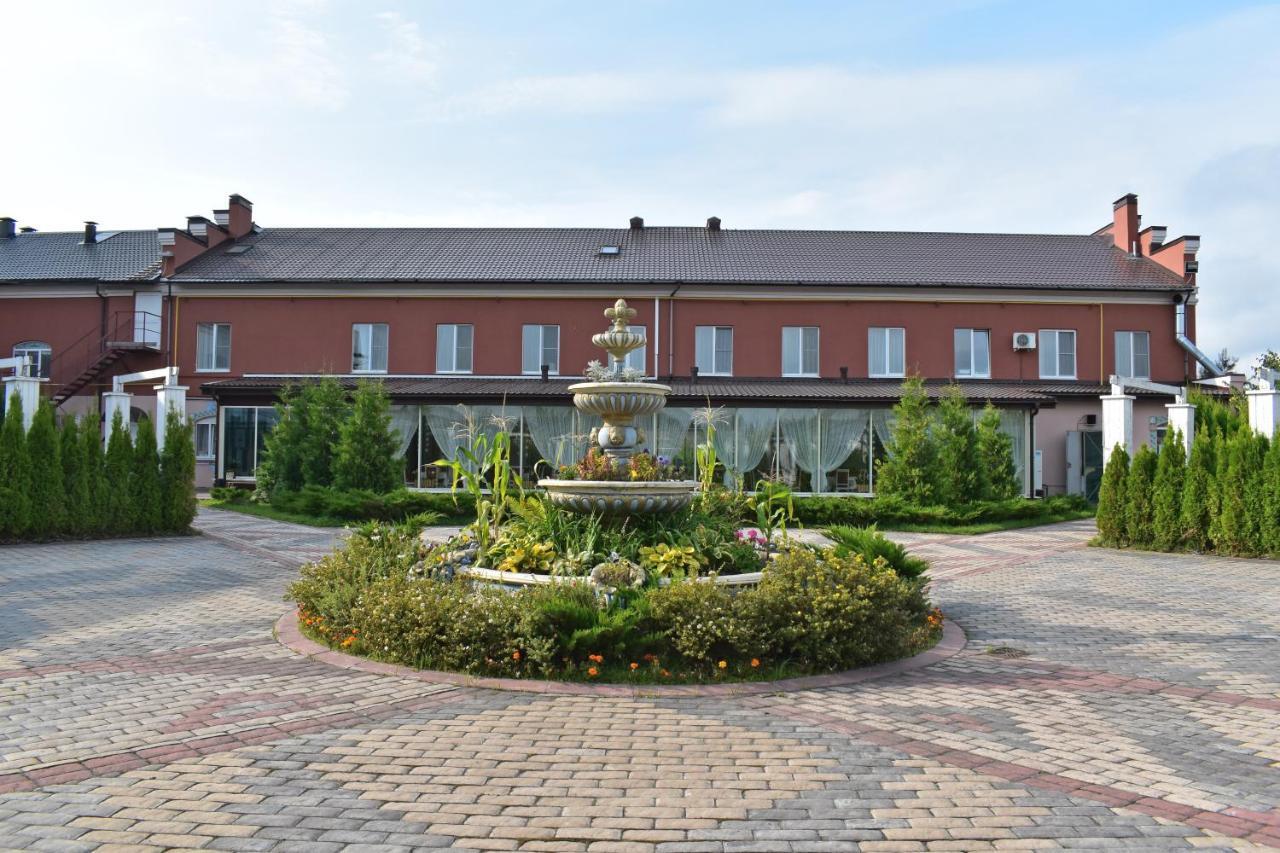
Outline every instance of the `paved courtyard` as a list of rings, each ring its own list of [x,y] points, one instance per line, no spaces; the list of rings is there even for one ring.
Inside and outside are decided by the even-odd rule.
[[[339,668],[292,653],[273,640],[272,625],[287,607],[280,597],[298,564],[333,547],[337,534],[205,510],[200,537],[0,548],[0,848],[21,850],[204,849],[307,851],[442,848],[540,851],[794,851],[1043,849],[1246,850],[1280,846],[1280,565],[1270,562],[1115,552],[1084,547],[1092,528],[1084,522],[980,537],[903,536],[934,563],[935,598],[969,637],[964,651],[931,667],[850,686],[734,699],[554,696],[457,687]]]

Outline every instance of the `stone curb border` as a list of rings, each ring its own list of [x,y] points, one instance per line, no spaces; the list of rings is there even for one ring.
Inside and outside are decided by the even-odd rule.
[[[293,610],[283,615],[276,623],[274,634],[281,645],[310,659],[337,667],[434,683],[509,691],[557,695],[585,695],[640,698],[681,697],[717,697],[754,696],[850,685],[916,670],[933,665],[953,656],[965,648],[966,636],[960,626],[950,620],[944,620],[942,639],[932,648],[911,657],[837,673],[793,678],[774,681],[700,685],[658,685],[592,684],[526,679],[480,677],[457,673],[415,669],[405,666],[375,661],[333,650],[304,636],[300,629],[297,611]]]

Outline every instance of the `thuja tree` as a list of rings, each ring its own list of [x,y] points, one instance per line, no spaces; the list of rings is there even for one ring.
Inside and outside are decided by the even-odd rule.
[[[1261,539],[1265,550],[1272,554],[1280,554],[1280,434],[1273,436],[1264,461],[1263,470],[1264,496],[1263,501],[1263,518],[1261,526]]]
[[[932,419],[923,379],[917,375],[904,380],[900,401],[894,408],[895,421],[892,434],[886,448],[887,458],[881,461],[876,473],[877,490],[882,494],[898,496],[913,503],[925,505],[933,503],[936,496],[935,480],[937,452],[931,432]]]
[[[9,540],[21,538],[26,535],[31,515],[31,506],[29,490],[30,474],[27,451],[26,431],[24,423],[21,400],[15,392],[9,399],[3,423],[0,427],[0,540]]]
[[[307,442],[312,409],[313,385],[304,390],[292,385],[282,389],[280,401],[276,405],[277,421],[265,440],[263,460],[256,474],[258,487],[268,492],[300,490],[305,484],[304,447]]]
[[[1125,527],[1124,540],[1131,546],[1139,548],[1151,548],[1154,537],[1154,526],[1153,487],[1157,466],[1157,456],[1148,445],[1142,444],[1134,455],[1126,484]]]
[[[163,530],[163,520],[159,471],[159,459],[154,427],[149,417],[143,417],[138,422],[133,452],[130,485],[133,509],[133,530],[139,533],[150,534]]]
[[[940,401],[935,441],[937,449],[936,502],[950,506],[972,502],[980,497],[980,465],[977,437],[973,422],[972,412],[961,389],[953,384],[946,388]]]
[[[333,484],[335,454],[340,438],[340,430],[349,408],[346,395],[338,381],[333,377],[324,377],[318,382],[306,386],[302,393],[307,401],[306,429],[300,443],[303,483],[311,485],[328,486]]]
[[[80,537],[90,534],[89,506],[90,502],[89,480],[79,426],[75,417],[66,417],[59,433],[60,456],[65,504],[65,519],[64,530],[68,535]]]
[[[47,539],[63,533],[65,524],[64,476],[60,458],[60,448],[53,409],[47,401],[39,405],[27,436],[27,452],[30,475],[31,512],[28,527],[29,537],[37,539]]]
[[[355,393],[350,414],[342,424],[334,464],[334,485],[341,489],[365,489],[379,493],[390,492],[402,484],[398,441],[391,429],[390,399],[380,382],[366,381],[360,383]]]
[[[1216,485],[1217,499],[1214,505],[1214,513],[1210,528],[1210,539],[1219,553],[1238,555],[1250,553],[1249,524],[1247,510],[1248,453],[1249,437],[1245,429],[1238,429],[1235,433],[1225,438],[1221,445]]]
[[[193,438],[193,428],[188,419],[171,409],[166,415],[165,445],[160,455],[160,477],[161,523],[163,530],[179,533],[189,528],[195,517],[196,508],[195,489],[195,456]]]
[[[1267,484],[1265,474],[1265,465],[1270,443],[1269,439],[1255,432],[1251,428],[1245,431],[1246,438],[1244,444],[1245,505],[1247,526],[1246,535],[1249,553],[1260,554],[1267,550],[1264,540],[1264,531],[1266,524],[1266,496]]]
[[[113,420],[104,460],[102,530],[109,534],[118,534],[130,531],[134,526],[134,518],[131,481],[133,468],[133,450],[127,425],[117,410]]]
[[[1129,471],[1129,456],[1121,444],[1116,444],[1105,467],[1100,487],[1097,514],[1097,524],[1101,540],[1107,545],[1120,546],[1126,545],[1127,491],[1127,483]]]
[[[1217,444],[1214,432],[1204,428],[1195,435],[1185,477],[1180,512],[1180,538],[1184,546],[1193,551],[1202,552],[1208,550],[1210,543],[1210,527],[1214,514],[1214,508]]]
[[[88,497],[83,515],[83,533],[89,536],[100,535],[104,530],[107,496],[107,489],[104,471],[104,463],[101,422],[99,417],[95,412],[85,416],[79,427],[79,439],[84,462],[84,472]]]
[[[1017,475],[1014,459],[1012,437],[1002,430],[999,411],[988,401],[977,424],[976,433],[978,467],[981,498],[985,500],[1003,500],[1018,496],[1022,491]]]
[[[1175,430],[1167,435],[1160,450],[1153,487],[1153,525],[1152,546],[1158,550],[1169,551],[1178,547],[1182,538],[1181,521],[1182,503],[1186,466],[1186,452],[1182,432]]]

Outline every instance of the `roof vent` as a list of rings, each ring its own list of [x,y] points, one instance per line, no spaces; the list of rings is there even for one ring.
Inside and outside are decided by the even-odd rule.
[[[97,243],[97,223],[93,221],[85,221],[84,228],[83,244],[90,245]]]
[[[706,225],[707,230],[712,231],[721,231],[721,218],[714,216],[707,218]]]
[[[620,252],[620,247],[615,245],[602,245],[599,249],[599,255],[618,255]]]
[[[24,226],[20,228],[20,233],[24,234],[28,234],[37,233],[37,228],[30,226]]]
[[[629,220],[630,228],[634,230],[639,230],[644,228],[644,219],[638,216],[634,216]]]
[[[0,217],[0,239],[12,239],[15,235],[16,220],[11,217]]]

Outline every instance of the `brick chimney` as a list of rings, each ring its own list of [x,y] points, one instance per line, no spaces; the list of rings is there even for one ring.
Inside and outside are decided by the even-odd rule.
[[[239,239],[249,234],[253,229],[252,210],[252,203],[239,194],[232,194],[229,198],[228,219],[226,225],[233,239]],[[215,211],[215,223],[217,220],[217,211]]]
[[[162,275],[166,277],[173,275],[178,269],[198,256],[208,249],[207,241],[203,238],[198,238],[187,230],[174,228],[159,228],[158,233],[162,262]]]
[[[1198,266],[1196,256],[1200,247],[1200,237],[1196,235],[1186,235],[1153,249],[1150,259],[1182,277],[1190,284],[1194,284]]]
[[[1132,254],[1137,254],[1140,219],[1138,212],[1138,197],[1134,194],[1130,193],[1116,200],[1113,205],[1113,223],[1111,233],[1115,245],[1127,253]]]
[[[204,216],[195,215],[186,217],[188,221],[187,230],[193,237],[206,240],[207,248],[211,249],[222,243],[231,239],[229,230]]]

